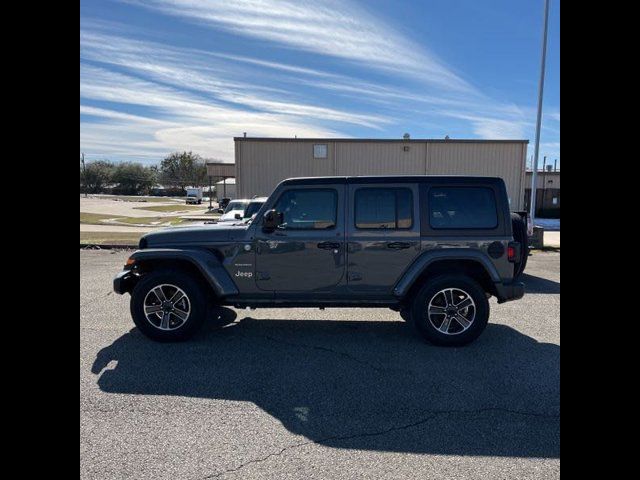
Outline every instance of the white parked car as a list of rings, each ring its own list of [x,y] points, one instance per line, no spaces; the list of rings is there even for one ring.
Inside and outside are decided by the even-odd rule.
[[[240,220],[244,217],[245,210],[251,201],[250,199],[239,199],[230,201],[226,208],[225,208],[224,212],[218,220],[218,222],[230,222]]]
[[[252,219],[257,213],[269,197],[257,197],[250,200],[250,202],[244,212],[242,221],[245,223]]]

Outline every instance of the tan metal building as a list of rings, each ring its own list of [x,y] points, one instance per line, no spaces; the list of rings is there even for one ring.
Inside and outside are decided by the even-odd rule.
[[[542,171],[538,171],[536,177],[537,189],[547,188],[556,189],[560,189],[560,171],[544,171],[540,170]],[[525,186],[526,190],[531,188],[532,174],[531,170],[526,172]]]
[[[536,216],[543,218],[560,218],[560,205],[561,201],[560,188],[560,170],[556,171],[538,171],[536,177]],[[525,178],[525,209],[529,209],[531,194],[532,172],[527,170]]]
[[[399,139],[291,138],[265,138],[235,137],[236,188],[239,197],[268,196],[277,184],[285,178],[307,176],[404,175],[426,174],[437,175],[476,175],[501,177],[505,180],[512,210],[522,209],[524,204],[525,172],[526,153],[528,140],[473,140]]]

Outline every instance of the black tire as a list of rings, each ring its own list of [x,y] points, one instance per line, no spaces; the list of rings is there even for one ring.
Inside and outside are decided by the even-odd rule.
[[[182,341],[192,337],[201,327],[207,315],[209,303],[206,293],[196,280],[188,273],[178,270],[157,270],[144,275],[137,283],[131,294],[130,309],[134,323],[144,335],[154,340],[163,342]],[[170,285],[180,288],[186,295],[190,309],[188,317],[182,324],[170,330],[163,330],[158,326],[154,325],[145,315],[144,304],[145,299],[152,289],[160,285]],[[171,317],[174,323],[179,323],[178,316]]]
[[[413,323],[426,340],[436,345],[443,346],[463,346],[475,340],[485,329],[489,319],[489,305],[487,296],[478,282],[468,276],[459,274],[445,274],[433,278],[425,283],[414,298],[412,303],[411,312]],[[440,314],[436,314],[434,320],[439,319],[441,315],[443,323],[435,326],[430,319],[428,313],[428,307],[431,301],[444,300],[443,294],[438,293],[446,289],[454,289],[464,291],[473,301],[474,307],[467,307],[467,317],[470,316],[473,308],[473,318],[466,331],[461,323],[456,320],[450,320],[451,333],[447,334],[437,328],[443,325],[445,320],[445,314]]]
[[[529,254],[529,247],[526,223],[522,217],[516,213],[511,213],[512,228],[514,241],[521,243],[521,256],[519,260],[514,263],[514,278],[518,278],[523,273],[526,266]]]

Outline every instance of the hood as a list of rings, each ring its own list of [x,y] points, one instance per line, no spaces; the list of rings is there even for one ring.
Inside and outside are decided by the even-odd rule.
[[[151,232],[143,236],[140,241],[140,248],[154,248],[191,245],[203,245],[214,242],[225,242],[244,239],[248,225],[241,226],[236,225],[226,228],[221,226],[205,225],[200,226],[186,227],[173,227]]]
[[[241,218],[243,216],[244,212],[243,210],[233,210],[221,215],[218,219],[218,222],[233,221],[240,221],[234,217],[236,214],[240,214]]]

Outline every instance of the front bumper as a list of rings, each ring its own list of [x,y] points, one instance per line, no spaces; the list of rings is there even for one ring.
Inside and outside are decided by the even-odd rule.
[[[130,270],[124,270],[117,274],[113,281],[113,288],[115,293],[120,294],[128,293],[133,289],[135,277],[134,273]]]
[[[495,286],[496,287],[498,303],[503,303],[514,300],[521,299],[524,295],[525,291],[524,282],[515,282],[501,283],[496,283]]]

